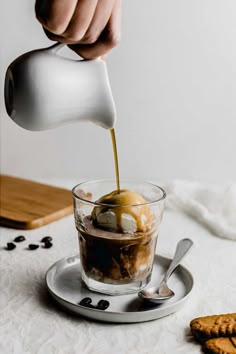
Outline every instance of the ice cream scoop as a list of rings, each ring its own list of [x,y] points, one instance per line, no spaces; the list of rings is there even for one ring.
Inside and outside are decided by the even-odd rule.
[[[97,202],[100,204],[104,204],[98,206],[93,209],[92,216],[93,223],[97,226],[104,229],[119,232],[125,233],[144,232],[150,229],[153,223],[154,217],[149,206],[148,205],[148,201],[141,195],[139,193],[128,190],[122,190],[118,191],[114,191],[101,197]]]

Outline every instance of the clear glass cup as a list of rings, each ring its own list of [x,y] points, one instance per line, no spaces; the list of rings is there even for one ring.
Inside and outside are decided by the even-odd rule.
[[[135,208],[136,213],[142,210],[138,208],[148,208],[151,215],[147,229],[144,231],[131,232],[127,231],[125,233],[107,229],[105,230],[99,226],[95,225],[91,216],[95,207],[109,208],[110,212],[119,206],[111,205],[97,202],[98,199],[104,195],[116,190],[116,184],[114,180],[95,180],[81,183],[74,187],[72,191],[73,195],[75,222],[78,233],[81,263],[81,273],[82,279],[88,288],[93,291],[111,295],[118,295],[132,293],[139,291],[150,282],[157,240],[164,209],[164,201],[166,194],[164,190],[160,187],[151,183],[120,180],[121,189],[127,189],[141,194],[148,203],[134,205],[128,207]],[[121,215],[127,211],[124,206],[120,206]]]

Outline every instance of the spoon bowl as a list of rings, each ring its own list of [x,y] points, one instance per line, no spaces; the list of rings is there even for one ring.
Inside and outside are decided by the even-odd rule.
[[[163,283],[161,286],[157,287],[153,287],[139,292],[139,296],[144,300],[146,300],[153,303],[157,303],[159,304],[164,302],[167,300],[168,300],[174,296],[176,294],[170,289],[169,289],[166,283]]]

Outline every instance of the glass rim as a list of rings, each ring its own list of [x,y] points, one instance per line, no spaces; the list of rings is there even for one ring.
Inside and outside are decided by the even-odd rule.
[[[114,179],[98,179],[94,180],[88,180],[80,183],[76,185],[72,188],[72,194],[75,199],[88,203],[92,205],[108,207],[114,208],[112,207],[118,207],[118,205],[116,204],[100,203],[96,201],[92,201],[83,197],[78,196],[75,191],[76,189],[82,185],[86,184],[102,182],[112,182],[116,183]],[[156,188],[160,191],[162,192],[162,196],[159,198],[154,200],[139,204],[133,204],[121,206],[119,206],[120,208],[125,207],[123,208],[130,207],[135,207],[155,204],[158,203],[166,198],[166,194],[165,190],[161,187],[151,182],[137,180],[127,179],[121,179],[121,182],[145,184]]]

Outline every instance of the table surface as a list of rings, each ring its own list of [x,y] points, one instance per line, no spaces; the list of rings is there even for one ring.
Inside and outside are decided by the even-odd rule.
[[[201,347],[193,340],[188,325],[193,318],[206,315],[235,312],[236,294],[236,242],[219,238],[211,234],[207,230],[190,218],[175,211],[166,210],[157,245],[157,253],[172,258],[177,242],[184,237],[190,237],[194,242],[194,246],[182,264],[187,266],[194,276],[195,284],[192,294],[189,300],[181,310],[167,317],[149,322],[134,324],[119,324],[101,323],[85,319],[76,315],[68,313],[56,305],[47,292],[44,278],[47,270],[55,261],[78,252],[77,234],[74,225],[73,216],[66,217],[56,222],[35,230],[23,231],[1,228],[0,237],[0,353],[31,354],[60,354],[65,353],[100,354],[137,354],[172,354],[201,353]],[[50,249],[44,249],[40,248],[35,251],[30,251],[26,249],[28,242],[39,242],[41,238],[50,234],[54,241],[54,246]],[[4,249],[7,242],[11,242],[16,235],[24,234],[28,241],[17,244],[17,248],[11,252]],[[72,187],[73,183],[61,182],[57,185]]]

